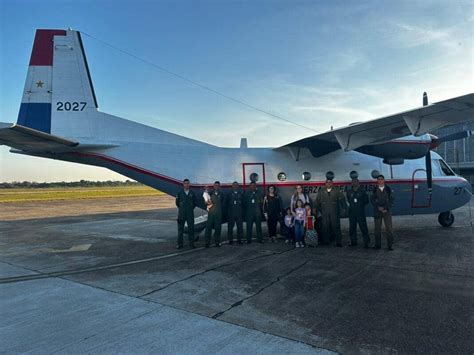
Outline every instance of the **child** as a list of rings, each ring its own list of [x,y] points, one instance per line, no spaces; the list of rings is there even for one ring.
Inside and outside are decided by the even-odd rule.
[[[286,210],[286,214],[284,218],[284,223],[286,231],[286,238],[285,243],[293,243],[294,241],[294,218],[290,208],[289,206]]]
[[[311,207],[309,203],[305,203],[306,215],[306,232],[305,234],[308,245],[313,247],[318,245],[318,239],[316,231],[316,217],[312,215]]]
[[[204,189],[203,197],[207,210],[208,212],[212,206],[211,197],[209,193],[209,188],[207,185]]]
[[[300,248],[304,247],[303,241],[304,235],[304,228],[306,224],[306,210],[303,206],[303,201],[299,198],[296,203],[295,214],[294,222],[295,230],[296,248]]]

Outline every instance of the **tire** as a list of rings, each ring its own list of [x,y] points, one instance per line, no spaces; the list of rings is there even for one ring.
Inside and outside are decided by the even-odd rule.
[[[439,222],[441,226],[446,227],[451,227],[454,222],[454,215],[449,211],[445,212],[443,212],[439,214],[438,218],[438,222]]]

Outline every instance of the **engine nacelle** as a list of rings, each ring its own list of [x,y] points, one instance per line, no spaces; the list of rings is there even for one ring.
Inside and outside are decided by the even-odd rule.
[[[432,140],[431,136],[429,134],[419,137],[405,137],[402,139],[393,140],[386,143],[363,146],[355,150],[359,152],[368,155],[379,157],[384,159],[384,163],[394,165],[403,164],[404,159],[418,159],[424,157],[428,153],[431,148]]]

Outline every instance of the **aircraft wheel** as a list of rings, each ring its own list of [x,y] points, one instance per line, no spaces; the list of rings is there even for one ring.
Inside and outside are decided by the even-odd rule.
[[[449,211],[445,212],[443,212],[439,214],[438,218],[438,222],[444,227],[450,227],[454,222],[454,215]]]

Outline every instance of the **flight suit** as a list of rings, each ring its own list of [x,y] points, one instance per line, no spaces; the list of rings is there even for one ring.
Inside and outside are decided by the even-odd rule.
[[[367,193],[363,187],[359,186],[357,190],[352,187],[348,189],[346,194],[349,207],[349,233],[352,245],[357,245],[357,226],[358,224],[362,234],[365,248],[370,242],[366,218],[365,206],[369,203],[369,199]]]
[[[340,217],[341,209],[345,209],[347,207],[343,193],[337,188],[333,187],[330,192],[324,187],[318,194],[316,200],[316,209],[321,212],[323,245],[335,240],[338,247],[342,242],[342,238],[340,224]]]
[[[243,236],[243,195],[241,191],[231,191],[227,196],[226,202],[228,226],[227,232],[228,236],[229,243],[232,243],[233,239],[233,230],[235,224],[237,228],[237,237],[239,244],[242,240]]]
[[[208,212],[208,217],[206,225],[205,234],[206,246],[210,246],[212,229],[214,229],[214,240],[216,244],[220,244],[221,238],[221,230],[224,204],[223,195],[220,191],[214,191],[211,195],[211,200],[212,206]]]
[[[387,240],[387,244],[388,248],[391,248],[393,244],[393,240],[392,217],[391,210],[394,203],[394,197],[392,191],[389,186],[385,185],[382,192],[378,186],[375,188],[371,197],[371,201],[374,207],[374,226],[375,248],[381,248],[381,231],[382,221],[384,222],[385,226]],[[385,208],[386,212],[379,211],[378,207]]]
[[[187,194],[183,188],[177,194],[175,202],[178,209],[178,217],[177,221],[178,227],[178,238],[177,243],[179,247],[183,247],[183,237],[184,225],[186,221],[188,228],[188,237],[190,246],[194,246],[194,209],[197,204],[197,200],[196,196],[194,192],[189,189]]]
[[[245,192],[244,199],[244,204],[246,225],[247,243],[251,243],[252,239],[253,222],[256,225],[257,239],[259,242],[263,242],[261,222],[262,220],[261,208],[263,200],[261,193],[257,190],[253,191],[249,189]]]

